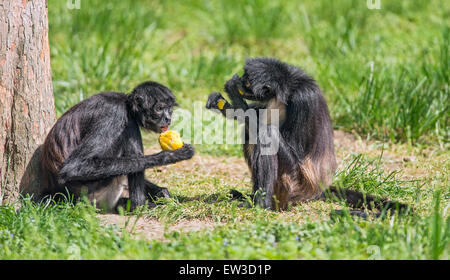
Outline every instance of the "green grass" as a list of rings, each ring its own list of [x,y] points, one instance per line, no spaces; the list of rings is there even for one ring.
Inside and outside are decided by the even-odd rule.
[[[323,202],[312,202],[293,206],[286,212],[276,212],[258,208],[241,208],[238,201],[231,201],[227,194],[230,188],[244,190],[241,185],[231,186],[222,183],[227,177],[217,176],[204,177],[193,174],[174,173],[163,179],[171,182],[172,198],[161,200],[157,208],[136,210],[134,215],[127,214],[128,223],[133,225],[136,217],[156,218],[167,226],[182,220],[196,219],[221,223],[212,230],[183,233],[166,231],[165,241],[133,239],[134,225],[130,231],[114,226],[102,226],[96,216],[99,211],[84,201],[75,205],[69,200],[56,203],[52,201],[36,204],[25,198],[19,211],[10,206],[0,206],[0,259],[300,259],[449,259],[450,218],[448,214],[448,201],[450,194],[447,174],[442,178],[436,177],[425,190],[415,181],[402,180],[399,173],[385,173],[379,164],[381,158],[369,159],[362,155],[355,155],[346,160],[343,168],[336,174],[335,183],[341,185],[408,203],[413,207],[413,212],[402,216],[389,216],[384,219],[370,218],[366,220],[347,216],[330,216],[331,210],[343,207],[347,209],[343,203]]]
[[[433,216],[425,219],[409,219],[398,222],[396,217],[391,218],[390,224],[377,221],[354,220],[348,217],[326,222],[309,221],[302,225],[281,222],[274,220],[269,221],[261,220],[252,224],[223,226],[207,233],[182,235],[174,234],[168,237],[178,239],[172,242],[164,243],[154,243],[155,254],[156,258],[166,258],[168,254],[176,258],[187,259],[191,258],[218,259],[373,259],[434,259],[445,258],[444,249],[448,250],[447,240],[442,235],[448,236],[449,223],[441,218],[434,220],[437,216]],[[437,232],[433,231],[435,223],[441,225]],[[433,228],[430,233],[430,226]]]
[[[193,101],[204,102],[211,91],[222,89],[224,83],[233,73],[241,72],[245,57],[272,56],[302,67],[317,79],[324,91],[336,127],[377,138],[405,142],[448,143],[449,63],[449,5],[443,0],[423,1],[402,1],[398,3],[384,3],[381,10],[368,10],[364,1],[349,0],[330,3],[326,1],[271,1],[257,0],[235,1],[206,1],[200,0],[178,1],[93,1],[83,2],[80,9],[69,10],[62,1],[49,1],[50,43],[56,107],[59,115],[83,98],[104,90],[129,91],[140,82],[150,79],[166,84],[174,91],[182,106],[188,108]]]
[[[446,28],[443,32],[443,39],[439,40],[440,53],[435,64],[423,62],[428,58],[423,58],[421,68],[419,73],[412,67],[405,66],[395,72],[388,68],[377,70],[373,66],[364,68],[369,72],[360,84],[357,96],[351,97],[339,92],[341,99],[339,107],[346,111],[337,117],[337,122],[363,135],[375,136],[380,139],[389,139],[393,141],[405,141],[416,142],[434,130],[436,136],[446,136],[448,132],[448,106],[450,99],[448,69],[449,63],[448,52],[450,29]]]
[[[184,219],[198,219],[221,224],[211,230],[188,233],[166,232],[165,241],[135,239],[134,234],[118,227],[103,226],[96,216],[97,211],[86,203],[73,204],[69,201],[57,203],[35,204],[24,198],[20,211],[8,206],[0,206],[0,259],[314,259],[448,259],[450,226],[448,211],[450,192],[448,176],[448,162],[441,154],[448,154],[449,55],[450,5],[444,0],[420,1],[383,1],[381,10],[369,10],[361,0],[327,1],[266,1],[262,0],[228,1],[189,0],[185,1],[101,0],[81,1],[81,9],[68,10],[65,1],[49,0],[50,47],[55,103],[58,116],[82,99],[99,92],[109,90],[127,92],[144,80],[154,80],[167,85],[173,90],[182,109],[195,113],[194,102],[204,104],[210,91],[222,91],[224,82],[235,73],[242,73],[242,67],[246,57],[271,56],[301,67],[316,78],[326,97],[335,128],[355,133],[363,137],[389,141],[388,145],[407,145],[418,156],[426,153],[432,162],[434,157],[444,158],[444,162],[434,162],[440,167],[424,176],[405,180],[399,170],[386,171],[382,167],[383,158],[369,158],[365,155],[350,155],[335,176],[334,184],[409,203],[415,211],[403,217],[364,220],[347,217],[329,217],[330,210],[347,207],[342,203],[314,202],[294,206],[286,212],[273,212],[258,208],[239,208],[239,201],[231,201],[227,195],[230,188],[249,192],[248,182],[234,182],[226,170],[216,171],[207,176],[205,170],[160,173],[149,171],[157,183],[168,187],[174,196],[155,208],[127,216],[131,220],[140,215],[157,219],[168,225]],[[196,145],[197,152],[218,156],[225,161],[231,156],[242,157],[241,146],[223,144],[205,145]],[[156,142],[156,135],[144,134],[146,147]],[[211,121],[191,122],[196,125],[208,125]],[[184,140],[190,133],[183,131]]]
[[[56,204],[52,203],[36,205],[25,199],[19,212],[12,207],[4,206],[0,208],[1,221],[0,226],[0,259],[78,259],[82,251],[85,258],[111,257],[110,253],[119,249],[119,245],[125,237],[121,238],[111,229],[101,227],[96,219],[93,207],[81,204],[74,206],[69,202]],[[99,250],[90,250],[95,246]]]
[[[51,203],[37,205],[24,198],[20,212],[6,206],[0,207],[0,259],[300,259],[447,259],[449,250],[450,219],[443,212],[441,202],[441,191],[436,191],[428,214],[423,216],[412,215],[404,217],[392,216],[384,220],[378,219],[363,220],[345,216],[338,216],[325,220],[312,220],[308,218],[300,224],[275,216],[279,214],[257,208],[243,210],[232,206],[228,217],[243,216],[241,211],[253,212],[247,221],[231,221],[212,230],[190,233],[171,232],[165,235],[165,241],[146,241],[133,239],[128,232],[112,226],[102,227],[95,216],[96,209],[85,203],[73,204],[69,202]],[[187,207],[178,204],[177,209]]]

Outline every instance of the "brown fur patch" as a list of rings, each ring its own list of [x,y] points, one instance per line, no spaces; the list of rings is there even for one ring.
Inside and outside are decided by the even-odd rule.
[[[275,196],[276,203],[275,203],[277,211],[278,210],[283,210],[287,208],[288,206],[290,194],[295,188],[298,182],[293,181],[289,175],[287,174],[282,174],[276,184],[274,192]]]
[[[299,172],[290,174],[284,173],[279,175],[275,189],[275,195],[277,203],[277,208],[282,210],[287,208],[290,203],[294,203],[311,200],[317,197],[321,192],[321,190],[319,182],[320,174],[318,174],[318,168],[317,164],[314,164],[311,159],[307,158],[299,165]]]
[[[303,180],[302,180],[305,187],[309,187],[311,189],[307,191],[312,193],[318,184],[318,174],[316,166],[313,164],[312,160],[308,157],[306,157],[304,161],[300,164],[300,168],[302,175]]]
[[[268,102],[266,106],[267,112],[267,120],[266,118],[267,124],[274,124],[273,118],[272,115],[278,113],[278,126],[281,126],[284,122],[286,118],[286,105],[279,100],[275,98],[273,98]]]

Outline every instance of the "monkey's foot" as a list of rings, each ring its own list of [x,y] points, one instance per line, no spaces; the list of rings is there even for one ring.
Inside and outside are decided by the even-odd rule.
[[[149,191],[149,195],[152,200],[156,200],[159,198],[170,198],[171,196],[167,188],[159,187],[154,187]]]

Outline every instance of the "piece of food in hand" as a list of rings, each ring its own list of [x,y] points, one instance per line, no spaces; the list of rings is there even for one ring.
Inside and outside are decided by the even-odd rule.
[[[221,99],[217,101],[217,106],[219,110],[222,110],[225,104],[225,100]]]
[[[163,150],[175,150],[181,148],[183,145],[183,141],[182,141],[179,133],[175,131],[168,130],[162,133],[161,133],[159,137],[159,141],[160,145]]]

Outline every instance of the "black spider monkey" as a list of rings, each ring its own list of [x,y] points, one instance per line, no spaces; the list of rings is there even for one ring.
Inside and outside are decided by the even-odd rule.
[[[271,209],[285,209],[292,203],[332,197],[346,200],[352,207],[383,207],[393,209],[406,207],[406,205],[353,191],[330,186],[337,165],[335,157],[332,126],[326,102],[316,81],[299,68],[271,58],[254,58],[246,60],[242,77],[235,75],[225,84],[225,90],[231,100],[231,104],[225,100],[220,93],[214,92],[208,98],[206,108],[219,110],[224,116],[237,120],[243,114],[236,114],[236,109],[245,112],[254,109],[259,112],[256,120],[245,119],[243,152],[251,173],[253,185],[253,195],[256,203],[263,207]],[[267,153],[267,143],[271,144],[276,143],[276,150],[272,153]],[[256,133],[249,129],[253,121],[258,123]],[[364,215],[362,211],[351,211],[355,215]],[[236,198],[242,195],[236,191],[232,191]],[[245,99],[255,101],[248,105]],[[256,137],[257,141],[251,142],[252,137]],[[272,112],[279,113],[275,117]]]
[[[171,122],[173,107],[177,105],[174,95],[167,87],[155,82],[148,81],[139,85],[129,94],[114,92],[104,92],[90,97],[75,105],[60,117],[49,133],[42,147],[40,159],[41,176],[44,195],[54,195],[58,193],[66,193],[65,188],[77,199],[85,193],[92,202],[95,198],[98,205],[107,210],[112,210],[125,201],[121,198],[124,191],[128,186],[131,203],[131,210],[140,205],[144,205],[146,201],[150,204],[158,197],[169,197],[168,189],[157,186],[144,178],[145,169],[157,166],[165,165],[189,159],[194,155],[194,148],[188,144],[177,150],[171,151],[164,151],[151,155],[144,155],[140,127],[159,133],[168,129]]]

